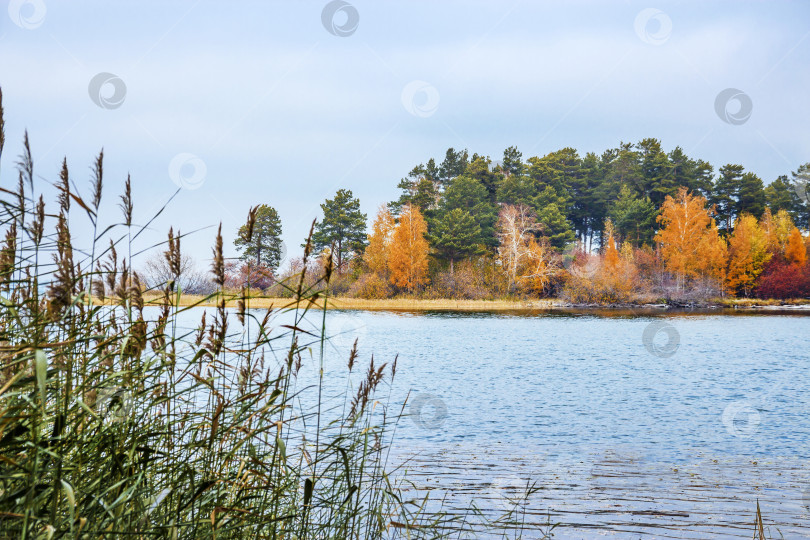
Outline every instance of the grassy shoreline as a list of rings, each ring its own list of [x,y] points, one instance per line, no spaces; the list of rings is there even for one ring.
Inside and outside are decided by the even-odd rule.
[[[752,310],[777,311],[781,310],[800,311],[810,311],[810,301],[802,299],[784,301],[778,300],[737,299],[730,298],[720,299],[687,305],[676,305],[660,303],[634,304],[572,304],[559,299],[502,300],[432,299],[402,298],[370,299],[340,297],[328,297],[328,309],[375,311],[407,311],[516,312],[557,311],[563,312],[597,310],[618,310],[639,309],[655,311],[666,310],[693,309],[704,310],[717,309]],[[247,299],[248,308],[271,308],[284,309],[297,307],[294,299],[286,298],[277,298],[261,296],[253,296]],[[181,295],[180,306],[191,306],[195,305],[216,307],[216,300],[197,295]],[[146,304],[159,304],[161,296],[146,295]],[[308,307],[323,309],[323,299],[319,298],[316,302],[307,302]],[[238,299],[234,297],[227,302],[227,307],[237,307]],[[298,307],[305,307],[301,302]]]

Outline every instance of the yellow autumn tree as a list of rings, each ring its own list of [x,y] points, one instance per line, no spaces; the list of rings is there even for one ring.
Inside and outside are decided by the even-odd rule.
[[[798,228],[793,227],[789,235],[789,237],[785,251],[785,259],[790,263],[803,267],[807,260],[807,250],[804,239]]]
[[[427,283],[428,257],[429,245],[425,237],[427,227],[424,219],[418,207],[408,204],[403,207],[397,224],[394,230],[389,251],[388,267],[390,271],[390,280],[394,285],[411,291]]]
[[[709,277],[722,280],[726,257],[726,244],[720,236],[715,222],[706,208],[706,198],[690,194],[686,188],[681,187],[675,197],[667,196],[657,220],[662,226],[656,237],[666,269],[677,277],[677,284],[679,289],[683,288],[687,279],[691,277]]]
[[[731,290],[749,296],[755,284],[765,265],[772,256],[768,251],[768,246],[765,233],[760,227],[755,217],[749,214],[743,214],[736,221],[734,231],[729,240],[729,246],[727,284]]]
[[[788,212],[782,209],[774,216],[769,208],[766,208],[760,221],[760,225],[765,237],[768,252],[774,255],[779,254],[784,254],[791,231],[795,226],[793,221]]]
[[[378,210],[377,214],[373,223],[371,232],[368,236],[368,244],[364,252],[363,259],[369,271],[381,277],[387,277],[389,270],[389,253],[393,235],[396,224],[392,215],[385,205],[381,205]]]

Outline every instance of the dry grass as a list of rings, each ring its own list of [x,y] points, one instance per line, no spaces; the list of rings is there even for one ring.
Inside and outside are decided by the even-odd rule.
[[[327,299],[329,309],[362,310],[444,311],[527,311],[551,309],[566,307],[566,303],[560,300],[552,299],[513,300],[418,299],[414,298],[368,299],[340,297],[331,297]],[[248,299],[249,307],[263,309],[271,307],[282,309],[300,307],[323,308],[323,298],[319,298],[313,303],[309,303],[305,306],[296,303],[295,299],[254,296]],[[201,305],[199,306],[216,306],[215,302],[198,295],[181,295],[180,306]],[[159,305],[163,296],[146,294],[146,304]],[[236,300],[229,302],[228,307],[237,307]]]
[[[502,299],[497,300],[437,299],[402,298],[378,299],[369,299],[342,297],[328,297],[328,309],[382,311],[460,311],[464,312],[511,311],[531,312],[541,310],[557,310],[569,312],[578,307],[560,299],[551,298],[545,299],[517,300]],[[810,309],[810,301],[801,299],[793,300],[773,300],[725,298],[709,300],[705,305],[733,309],[777,308],[782,307]],[[248,299],[248,307],[262,309],[273,307],[278,309],[297,308],[310,308],[323,309],[323,297],[312,302],[308,300],[305,306],[289,298],[277,298],[261,296],[253,296]],[[181,295],[179,306],[190,306],[195,305],[215,307],[215,302],[200,295]],[[159,305],[162,300],[162,295],[148,293],[144,295],[147,305]],[[626,309],[627,306],[615,305],[595,306],[604,309]],[[228,302],[228,307],[237,307],[237,299]],[[659,308],[664,304],[654,304]]]

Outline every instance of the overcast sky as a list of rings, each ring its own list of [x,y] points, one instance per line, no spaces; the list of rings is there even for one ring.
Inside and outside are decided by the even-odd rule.
[[[371,219],[378,205],[397,197],[396,183],[415,165],[435,156],[439,161],[449,146],[500,158],[504,148],[515,144],[527,158],[571,145],[583,154],[650,137],[660,138],[666,151],[680,145],[691,156],[719,165],[738,162],[768,182],[810,160],[810,70],[810,2],[636,2],[388,1],[210,2],[3,0],[0,15],[0,81],[5,99],[7,144],[1,162],[3,186],[15,183],[14,165],[26,127],[30,134],[40,189],[55,179],[66,154],[74,181],[85,190],[93,157],[104,146],[107,218],[117,219],[116,200],[128,171],[132,175],[138,223],[143,223],[176,192],[177,184],[184,186],[144,242],[161,239],[170,224],[187,231],[222,223],[228,250],[233,256],[232,239],[251,205],[265,203],[279,209],[286,243],[295,256],[322,201],[341,187],[352,190]],[[215,229],[207,229],[183,241],[186,250],[206,265]]]

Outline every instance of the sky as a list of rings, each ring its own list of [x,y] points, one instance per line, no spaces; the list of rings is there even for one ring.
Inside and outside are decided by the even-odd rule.
[[[16,184],[15,164],[26,128],[30,134],[38,192],[53,202],[52,186],[66,155],[73,182],[88,194],[93,158],[104,147],[105,189],[101,221],[119,222],[117,204],[127,173],[132,176],[136,223],[142,227],[171,199],[165,210],[137,240],[142,250],[164,239],[170,225],[188,234],[182,248],[203,267],[209,262],[217,225],[222,224],[227,256],[236,256],[232,241],[250,206],[267,203],[279,211],[288,258],[300,255],[302,243],[323,202],[341,188],[351,189],[371,221],[379,205],[398,198],[397,182],[416,165],[434,157],[440,162],[449,146],[498,159],[506,147],[517,146],[525,158],[572,146],[582,155],[651,137],[660,139],[666,152],[680,145],[690,157],[707,160],[716,167],[738,162],[768,183],[810,161],[810,22],[810,1],[583,2],[311,0],[275,2],[1,0],[0,5],[0,78],[5,110],[7,143],[0,164],[0,186]],[[71,220],[88,242],[90,230],[75,210]]]

